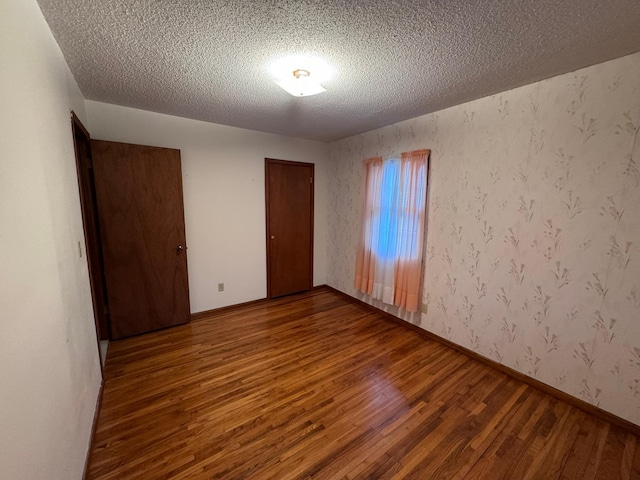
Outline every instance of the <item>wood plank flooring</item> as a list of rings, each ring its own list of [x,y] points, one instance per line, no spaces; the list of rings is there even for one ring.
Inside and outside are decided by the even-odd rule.
[[[87,475],[88,479],[450,479],[640,479],[640,439],[635,436],[386,319],[324,288],[309,293],[244,307],[185,325],[113,343],[109,346],[102,403]]]

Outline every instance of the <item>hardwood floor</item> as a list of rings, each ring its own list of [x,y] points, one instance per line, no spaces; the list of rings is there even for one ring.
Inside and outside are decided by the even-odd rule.
[[[640,441],[636,436],[592,416],[349,301],[325,288],[309,293],[248,306],[174,328],[111,343],[106,366],[103,399],[87,475],[91,479],[306,479],[413,479],[640,479]]]

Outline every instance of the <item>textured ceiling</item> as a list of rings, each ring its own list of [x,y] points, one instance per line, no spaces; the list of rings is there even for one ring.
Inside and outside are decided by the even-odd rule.
[[[225,0],[38,0],[44,14],[85,97],[89,99],[261,131],[323,141],[331,141],[614,58],[640,51],[640,0],[351,0]],[[305,53],[320,57],[334,69],[333,78],[323,83],[328,92],[298,99],[289,95],[273,82],[270,66],[284,55]]]

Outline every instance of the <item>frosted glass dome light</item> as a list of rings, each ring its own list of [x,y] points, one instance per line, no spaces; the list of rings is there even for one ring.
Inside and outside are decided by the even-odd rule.
[[[279,86],[292,95],[298,97],[315,95],[326,91],[326,89],[312,78],[310,70],[302,69],[297,69],[293,71],[291,76],[275,81]]]

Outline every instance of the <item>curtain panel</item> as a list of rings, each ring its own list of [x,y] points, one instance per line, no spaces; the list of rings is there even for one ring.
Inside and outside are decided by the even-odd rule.
[[[424,149],[402,153],[401,158],[384,160],[380,156],[365,160],[362,188],[361,231],[357,250],[355,282],[356,289],[388,304],[396,305],[410,312],[418,311],[421,297],[420,286],[424,239],[428,161],[430,150]]]

